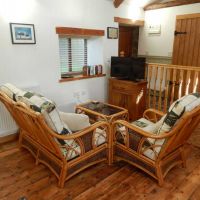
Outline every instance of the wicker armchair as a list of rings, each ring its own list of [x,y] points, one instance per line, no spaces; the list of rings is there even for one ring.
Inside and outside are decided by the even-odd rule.
[[[23,147],[30,151],[36,160],[36,164],[42,163],[48,167],[55,175],[58,178],[60,187],[64,187],[65,181],[86,168],[98,163],[104,161],[111,163],[111,147],[110,128],[108,123],[104,122],[98,122],[82,130],[72,134],[66,135],[60,135],[56,133],[48,126],[43,117],[40,113],[34,111],[22,103],[17,103],[10,98],[2,92],[0,92],[0,101],[4,104],[15,120],[18,125],[20,129],[20,135],[19,141],[20,147]],[[72,146],[68,147],[65,145],[62,146],[57,140],[66,140],[74,142],[79,145],[80,148],[78,152],[76,146]],[[104,135],[106,142],[100,145],[95,142],[95,136],[96,132]],[[66,155],[63,154],[63,149],[66,152],[70,152],[77,156],[72,159],[68,160]]]
[[[200,106],[197,106],[195,109],[189,112],[185,112],[179,120],[172,129],[171,131],[157,135],[146,131],[139,128],[135,126],[128,122],[122,120],[118,120],[113,123],[113,130],[114,146],[113,144],[114,152],[114,161],[123,160],[131,164],[147,173],[158,181],[159,185],[162,185],[164,182],[164,178],[171,169],[178,164],[182,164],[183,167],[186,167],[186,159],[184,153],[184,145],[194,130],[200,122]],[[143,117],[149,121],[156,122],[165,114],[161,112],[153,109],[149,109],[144,112]],[[150,158],[146,152],[151,151],[155,156]],[[153,144],[149,141],[154,141]],[[157,151],[159,148],[159,152]]]

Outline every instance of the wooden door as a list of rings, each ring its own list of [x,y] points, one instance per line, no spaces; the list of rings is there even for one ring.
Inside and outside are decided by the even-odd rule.
[[[176,26],[174,38],[173,55],[172,63],[176,65],[189,66],[200,66],[200,13],[198,14],[197,14],[180,15],[176,17]]]
[[[133,56],[137,56],[138,48],[139,29],[139,27],[130,27],[120,26],[119,29],[119,54],[120,56],[120,52],[124,51],[124,56],[127,57]]]

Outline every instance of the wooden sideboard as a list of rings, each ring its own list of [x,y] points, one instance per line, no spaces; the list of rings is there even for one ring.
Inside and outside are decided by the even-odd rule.
[[[146,99],[147,83],[146,81],[138,82],[129,81],[125,80],[119,80],[115,78],[110,78],[109,81],[109,103],[115,105],[128,109],[129,113],[129,119],[132,121],[141,118],[143,113],[146,108]]]

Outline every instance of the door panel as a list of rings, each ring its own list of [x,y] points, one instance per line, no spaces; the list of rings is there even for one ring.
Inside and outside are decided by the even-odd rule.
[[[197,22],[196,27],[198,27],[196,33],[195,37],[194,52],[199,52],[195,54],[194,53],[193,62],[193,66],[196,62],[198,67],[199,65],[200,67],[200,57],[199,59],[200,51],[199,47],[200,43],[200,18],[198,18],[196,24]]]
[[[179,32],[174,37],[173,56],[172,63],[176,65],[191,66],[200,66],[200,14],[193,14],[191,15],[187,15],[177,16],[176,23],[176,32]]]
[[[137,56],[138,51],[138,47],[139,31],[139,27],[128,27],[120,26],[119,29],[119,56],[121,51],[125,52],[124,53],[124,56],[127,57],[133,56]]]
[[[128,27],[119,27],[119,56],[121,51],[125,52],[124,53],[124,56],[127,57],[131,56],[132,52],[132,38],[133,32],[132,34],[132,29]]]

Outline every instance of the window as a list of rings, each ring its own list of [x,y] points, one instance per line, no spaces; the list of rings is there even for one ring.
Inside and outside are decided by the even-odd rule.
[[[83,38],[69,38],[65,36],[59,36],[59,47],[60,61],[60,65],[61,75],[64,74],[80,74],[82,73],[82,69],[84,65],[87,65],[87,39]]]

